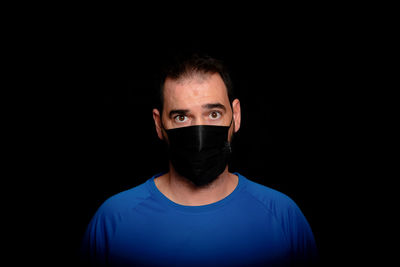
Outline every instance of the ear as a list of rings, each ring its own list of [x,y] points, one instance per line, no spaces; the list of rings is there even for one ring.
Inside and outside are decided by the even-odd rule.
[[[161,118],[160,113],[158,109],[153,109],[153,118],[155,125],[156,131],[158,136],[162,141],[164,138],[162,133]]]
[[[234,131],[235,133],[239,131],[241,123],[241,110],[240,103],[239,99],[235,99],[232,103],[233,113],[233,118],[235,123],[235,127]]]

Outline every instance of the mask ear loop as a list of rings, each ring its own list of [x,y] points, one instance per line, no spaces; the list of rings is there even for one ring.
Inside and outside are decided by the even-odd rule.
[[[233,106],[232,101],[230,104],[232,112],[232,118],[230,123],[228,127],[230,128],[233,122],[234,118]]]
[[[232,139],[231,142],[227,141],[225,143],[224,148],[223,148],[226,153],[231,153],[232,151],[232,147],[231,145]],[[228,130],[232,125],[233,121],[234,117],[233,119],[233,112],[232,114],[232,118],[230,123],[228,127]],[[233,134],[232,137],[233,139]],[[229,130],[228,131],[229,133]]]
[[[167,130],[164,126],[163,122],[162,121],[162,115],[160,112],[160,124],[162,132],[162,134],[165,140],[168,140],[167,136],[168,136],[166,132]]]
[[[233,115],[232,113],[232,118],[230,123],[228,127],[230,128],[233,122],[233,118],[234,120]]]

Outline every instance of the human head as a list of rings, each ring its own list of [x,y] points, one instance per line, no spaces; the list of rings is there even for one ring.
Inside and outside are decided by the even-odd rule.
[[[226,65],[220,60],[214,58],[210,56],[194,53],[195,54],[177,56],[172,59],[167,63],[164,66],[161,72],[160,86],[157,99],[158,103],[157,107],[162,113],[164,104],[164,96],[165,82],[168,78],[174,80],[176,80],[193,77],[197,75],[219,74],[225,85],[230,103],[231,105],[234,99],[233,86],[231,78],[228,70]]]
[[[171,110],[185,110],[190,111],[193,117],[197,116],[197,121],[193,121],[190,125],[199,124],[210,124],[203,120],[199,120],[200,107],[209,104],[221,104],[225,115],[221,121],[214,125],[223,125],[227,126],[233,118],[233,129],[229,136],[240,129],[240,104],[239,100],[234,98],[231,78],[226,67],[221,61],[206,55],[193,54],[189,56],[178,57],[164,67],[161,78],[158,109],[153,109],[153,117],[155,121],[158,136],[163,140],[162,128],[165,126],[172,127],[180,127],[169,123],[171,120]],[[184,125],[181,126],[189,126],[188,124]]]

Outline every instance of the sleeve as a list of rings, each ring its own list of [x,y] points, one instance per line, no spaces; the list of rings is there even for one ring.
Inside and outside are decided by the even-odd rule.
[[[289,205],[287,209],[285,214],[283,214],[283,227],[291,247],[291,259],[295,266],[313,266],[317,264],[318,255],[315,240],[310,226],[308,222],[298,206],[290,199]]]
[[[87,228],[82,241],[80,253],[81,259],[81,263],[85,265],[94,266],[102,266],[107,265],[108,259],[109,243],[112,235],[113,229],[112,217],[105,204],[103,204],[98,210],[93,217],[90,222]]]

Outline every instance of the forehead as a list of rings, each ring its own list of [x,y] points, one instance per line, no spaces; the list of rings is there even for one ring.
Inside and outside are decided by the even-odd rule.
[[[164,85],[164,107],[169,108],[189,108],[193,106],[205,104],[209,102],[220,102],[225,104],[229,104],[227,89],[222,79],[219,74],[196,74],[175,80],[167,78]]]

